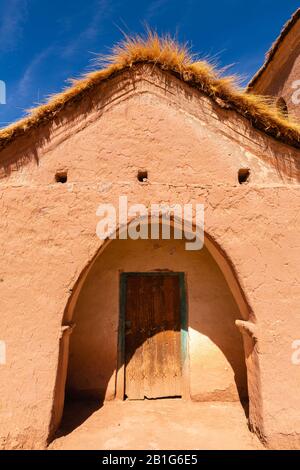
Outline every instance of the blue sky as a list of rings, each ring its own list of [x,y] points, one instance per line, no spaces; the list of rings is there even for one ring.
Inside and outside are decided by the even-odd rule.
[[[231,71],[243,75],[245,84],[263,62],[265,53],[279,33],[283,25],[299,6],[299,1],[265,0],[248,2],[240,0],[215,1],[183,0],[155,0],[149,1],[135,0],[0,0],[0,80],[6,81],[7,91],[7,105],[0,105],[0,128],[23,116],[26,110],[40,102],[48,95],[61,90],[66,84],[66,78],[79,76],[83,72],[89,70],[95,53],[104,53],[116,42],[122,38],[122,30],[128,33],[143,32],[145,23],[160,33],[169,32],[183,42],[188,41],[193,51],[202,57],[209,56],[217,60],[220,66],[233,64]]]

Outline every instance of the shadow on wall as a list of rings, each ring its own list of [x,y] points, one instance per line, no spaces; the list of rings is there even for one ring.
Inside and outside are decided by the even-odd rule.
[[[221,271],[206,248],[198,252],[186,251],[184,241],[178,240],[116,240],[111,242],[95,262],[82,285],[74,310],[73,321],[76,325],[70,339],[69,359],[64,416],[59,435],[66,435],[86,420],[93,412],[101,407],[104,401],[114,399],[116,394],[116,373],[118,361],[119,296],[120,272],[139,272],[164,271],[185,272],[188,306],[189,352],[189,388],[192,401],[242,401],[247,415],[247,375],[242,337],[235,325],[235,320],[240,318],[239,310]],[[76,414],[71,408],[76,402]]]

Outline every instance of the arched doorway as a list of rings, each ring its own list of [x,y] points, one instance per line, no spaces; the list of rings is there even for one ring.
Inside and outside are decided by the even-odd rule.
[[[65,323],[72,321],[76,325],[71,336],[66,334],[61,342],[60,360],[53,411],[51,431],[57,428],[62,412],[64,395],[69,399],[76,397],[86,398],[95,397],[100,401],[126,397],[126,364],[120,356],[120,303],[121,279],[124,273],[181,273],[185,282],[188,342],[186,360],[182,366],[181,389],[180,396],[197,401],[246,401],[248,397],[246,357],[250,398],[252,389],[256,394],[255,406],[252,411],[253,419],[253,429],[258,430],[260,422],[259,383],[258,365],[256,361],[255,344],[250,332],[244,339],[245,354],[242,337],[235,323],[250,325],[247,305],[230,264],[210,238],[206,237],[205,247],[198,252],[186,251],[182,240],[113,240],[99,253],[79,281],[66,311]],[[243,333],[247,329],[242,325]]]

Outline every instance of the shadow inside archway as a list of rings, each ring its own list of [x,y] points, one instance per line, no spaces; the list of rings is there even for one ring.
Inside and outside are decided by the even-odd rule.
[[[90,416],[102,407],[109,390],[109,399],[113,398],[111,390],[115,392],[117,352],[118,348],[117,339],[119,305],[118,301],[119,279],[122,270],[138,272],[159,270],[181,271],[186,274],[188,295],[189,327],[194,333],[215,347],[218,354],[222,353],[233,373],[236,390],[247,417],[249,413],[247,383],[247,376],[242,339],[234,321],[240,317],[239,310],[220,269],[204,247],[201,255],[184,255],[178,246],[181,241],[175,240],[168,241],[162,240],[154,241],[136,240],[114,240],[99,256],[88,273],[82,286],[75,306],[73,318],[76,326],[71,337],[68,374],[64,412],[61,426],[56,436],[66,435],[82,424]],[[202,391],[199,395],[195,394],[193,399],[200,401],[230,401],[230,397],[221,391],[213,395]],[[215,372],[208,369],[201,382],[209,381]],[[199,259],[189,265],[192,256]],[[123,367],[122,362],[117,368]],[[190,294],[194,288],[195,294]]]

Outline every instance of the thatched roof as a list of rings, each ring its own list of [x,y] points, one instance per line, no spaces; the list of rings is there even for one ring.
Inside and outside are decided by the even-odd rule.
[[[300,17],[300,8],[296,10],[296,11],[283,27],[280,34],[269,50],[266,54],[264,63],[262,66],[253,77],[250,81],[248,85],[248,90],[251,91],[268,67],[271,62],[274,58],[280,46],[288,34],[298,21]]]
[[[86,93],[111,77],[140,63],[150,63],[173,74],[186,83],[204,93],[224,108],[231,109],[248,119],[254,127],[265,132],[273,137],[296,147],[300,147],[300,125],[290,119],[286,119],[268,99],[243,91],[236,83],[236,77],[224,77],[219,71],[206,61],[194,61],[186,46],[181,46],[176,42],[168,37],[160,38],[154,33],[150,33],[145,37],[127,38],[116,46],[110,55],[100,60],[103,68],[86,74],[82,79],[72,80],[72,86],[62,92],[51,97],[48,102],[30,111],[28,116],[9,126],[0,130],[0,150],[5,147],[16,138],[52,120],[68,105],[84,99]]]

